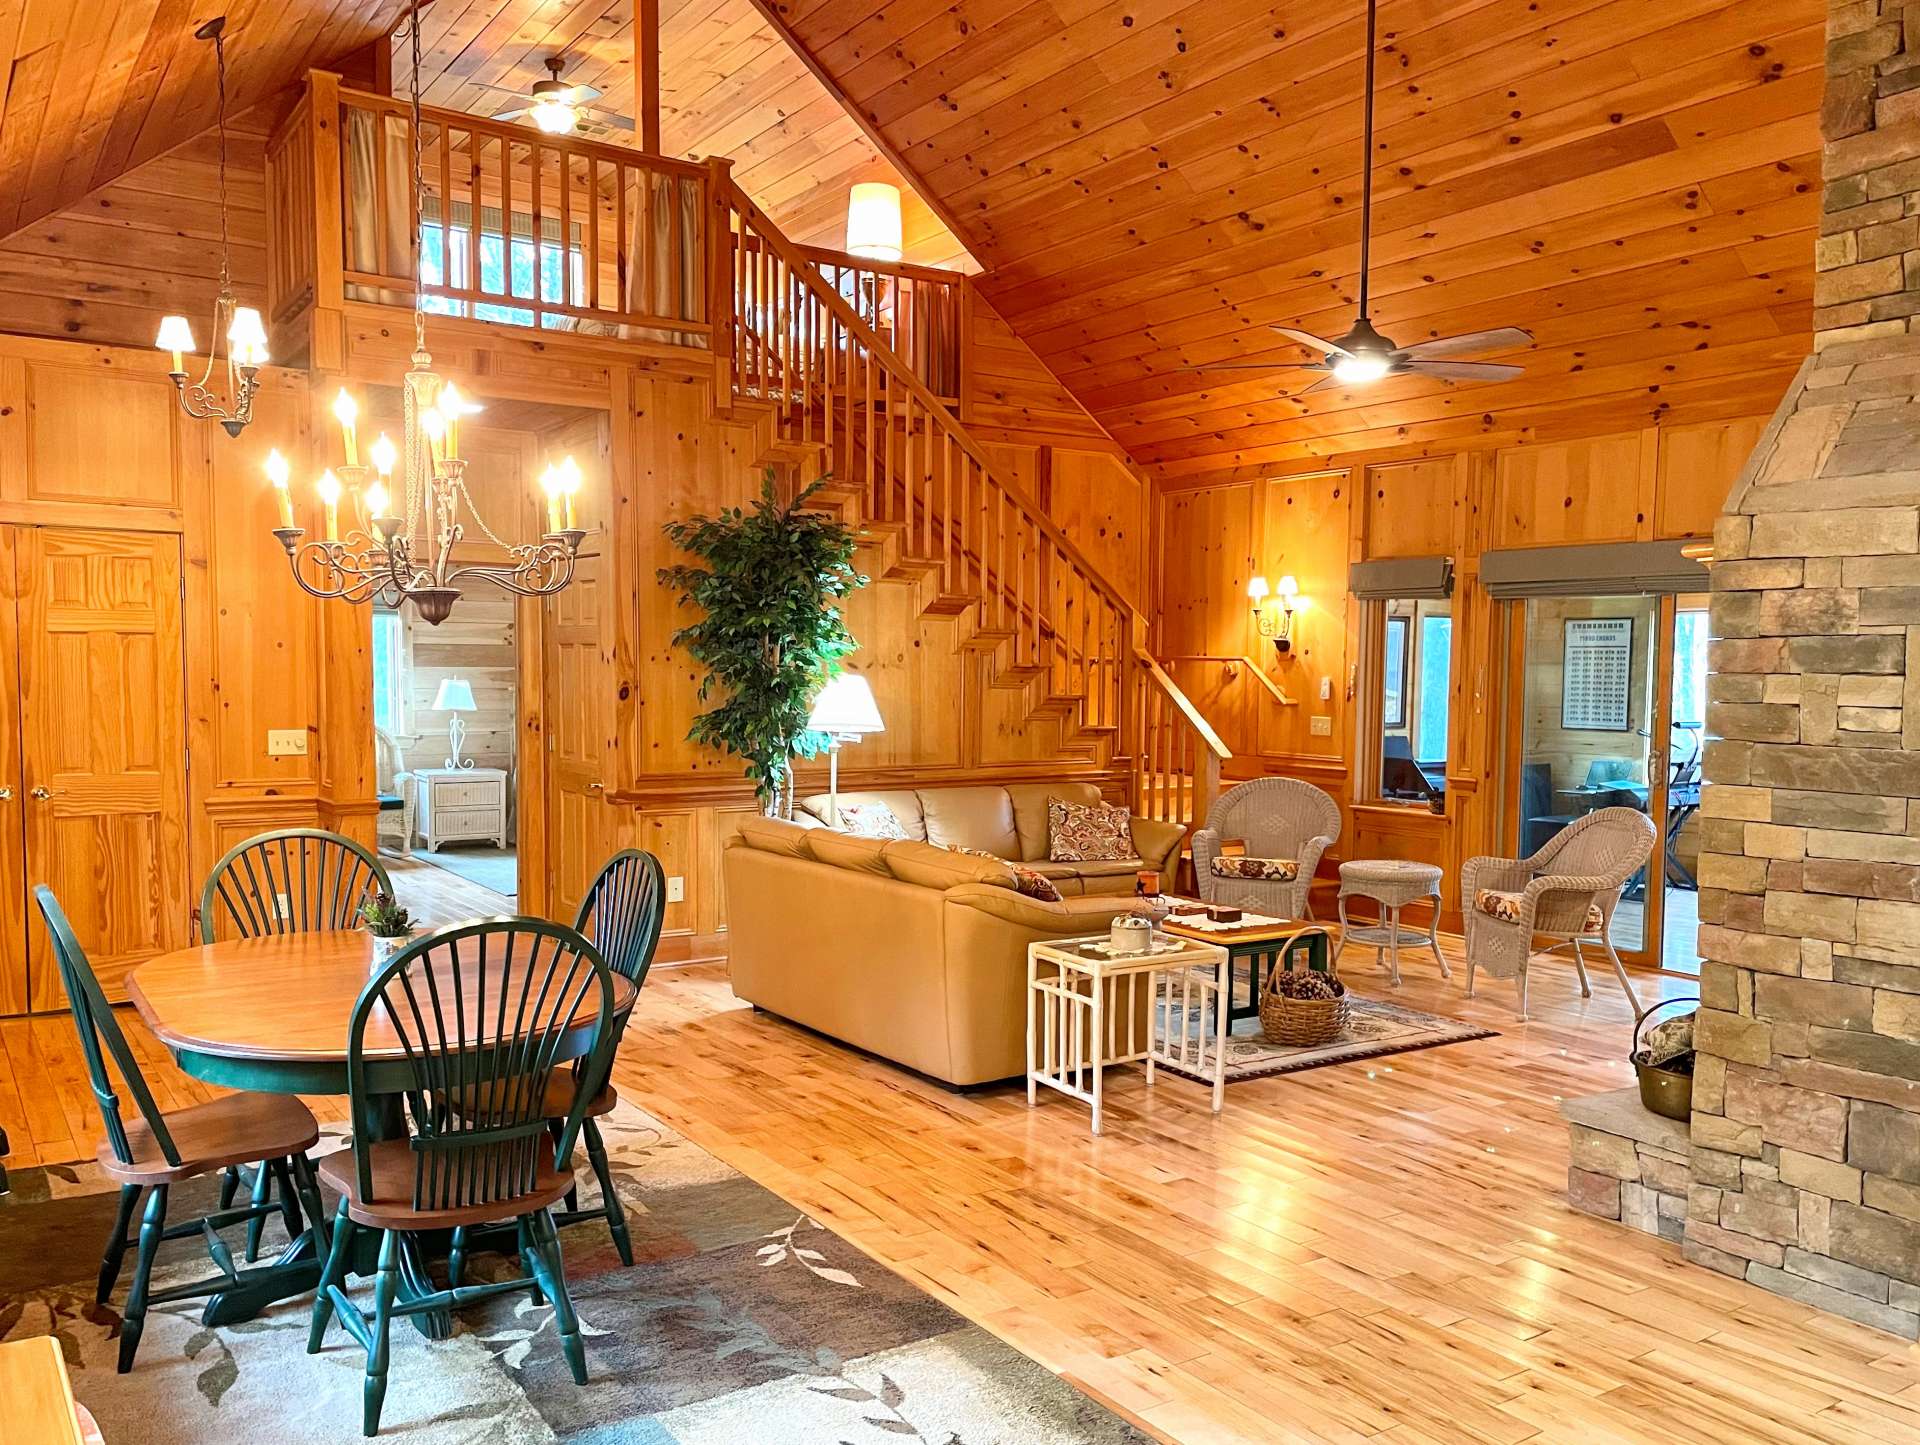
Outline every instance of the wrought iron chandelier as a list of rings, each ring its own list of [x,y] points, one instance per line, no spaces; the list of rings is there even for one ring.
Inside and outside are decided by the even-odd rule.
[[[170,375],[186,414],[197,420],[215,420],[234,438],[251,422],[259,368],[268,362],[267,336],[258,309],[238,306],[231,284],[227,174],[227,93],[224,48],[225,16],[209,20],[195,31],[195,38],[214,43],[218,94],[218,189],[221,250],[219,290],[216,297],[214,323],[215,348],[199,381],[190,381],[183,357],[197,350],[190,324],[185,316],[169,315],[162,319],[155,346],[171,355]],[[214,392],[210,384],[218,363],[218,339],[223,333],[226,341],[226,400]]]
[[[425,293],[416,283],[412,364],[403,381],[403,441],[397,448],[384,432],[362,454],[358,434],[359,404],[343,387],[332,406],[341,430],[344,461],[317,479],[325,536],[310,541],[295,523],[289,489],[290,465],[272,450],[264,466],[278,496],[280,525],[274,528],[298,585],[313,596],[395,606],[410,601],[429,625],[445,621],[468,579],[483,580],[518,596],[545,596],[570,584],[585,531],[577,526],[575,503],[582,475],[571,457],[545,471],[548,529],[536,543],[512,544],[495,535],[480,515],[465,481],[467,462],[460,454],[461,422],[480,409],[434,371],[425,336]],[[419,0],[412,0],[410,20],[412,73],[410,90],[413,155],[413,215],[425,215],[420,89]],[[465,535],[463,510],[486,538],[506,554],[504,561],[454,561],[454,551]],[[418,278],[422,236],[418,221],[412,239],[413,274]],[[348,508],[347,530],[340,529],[343,500]]]

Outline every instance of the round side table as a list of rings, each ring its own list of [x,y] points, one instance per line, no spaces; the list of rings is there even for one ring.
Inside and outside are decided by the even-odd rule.
[[[1403,860],[1357,860],[1340,863],[1337,908],[1342,932],[1334,957],[1336,963],[1348,942],[1376,948],[1376,963],[1387,961],[1391,986],[1400,986],[1399,951],[1402,945],[1429,947],[1444,978],[1451,978],[1451,970],[1439,947],[1437,929],[1441,900],[1442,871],[1438,866]],[[1348,925],[1347,907],[1349,896],[1369,897],[1379,905],[1380,921],[1371,925]],[[1400,916],[1403,905],[1429,899],[1433,905],[1430,925],[1425,932],[1401,925]]]

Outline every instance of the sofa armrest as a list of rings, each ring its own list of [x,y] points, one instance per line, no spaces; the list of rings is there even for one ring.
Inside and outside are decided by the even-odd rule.
[[[1137,904],[1132,895],[1092,895],[1070,898],[1056,903],[1044,902],[995,884],[959,884],[944,891],[947,904],[971,909],[1039,934],[1054,937],[1071,937],[1105,932],[1112,919],[1132,912]]]
[[[1160,872],[1163,876],[1163,887],[1171,887],[1173,879],[1166,877],[1178,855],[1178,851],[1186,831],[1183,824],[1134,816],[1130,821],[1130,836],[1136,852],[1144,867]]]

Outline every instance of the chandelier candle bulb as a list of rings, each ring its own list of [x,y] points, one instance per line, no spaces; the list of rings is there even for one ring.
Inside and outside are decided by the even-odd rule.
[[[278,507],[279,527],[283,530],[292,530],[295,526],[292,503],[289,488],[291,469],[285,458],[275,449],[271,449],[265,463],[265,471],[274,490]]]
[[[576,498],[582,482],[582,472],[572,457],[568,455],[559,467],[560,487],[564,503],[564,526],[567,531],[577,530],[576,509]]]
[[[171,356],[170,374],[178,376],[185,373],[183,354],[194,352],[196,348],[189,321],[184,316],[163,317],[156,340],[156,348],[168,351]]]
[[[267,337],[259,311],[251,307],[237,307],[234,312],[228,333],[229,352],[235,364],[245,370],[256,370],[268,361]]]
[[[382,480],[390,479],[397,463],[398,453],[396,446],[385,432],[381,432],[369,450],[370,460],[377,474]]]
[[[332,405],[332,413],[341,426],[346,464],[350,466],[359,465],[356,428],[358,412],[357,402],[343,387],[337,394]]]
[[[342,485],[336,474],[330,469],[322,473],[315,488],[323,505],[324,523],[324,535],[328,541],[338,541],[338,504],[342,494]]]

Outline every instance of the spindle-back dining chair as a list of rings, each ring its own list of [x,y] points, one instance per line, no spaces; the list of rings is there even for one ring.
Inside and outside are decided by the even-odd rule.
[[[390,878],[379,860],[358,842],[326,830],[297,828],[260,833],[235,845],[216,864],[203,888],[199,911],[203,943],[221,940],[356,928],[361,904],[376,893],[392,894]],[[263,1169],[251,1180],[251,1201],[257,1206],[269,1202],[275,1178]],[[258,1258],[264,1220],[260,1219],[247,1229],[245,1255],[250,1263]],[[229,1207],[242,1180],[238,1170],[229,1171],[222,1184],[221,1206]]]
[[[610,857],[586,893],[576,918],[575,928],[594,942],[613,969],[641,988],[651,967],[661,931],[665,904],[664,869],[654,854],[627,848]],[[569,1190],[566,1209],[555,1214],[558,1223],[565,1225],[603,1217],[624,1264],[634,1263],[623,1207],[616,1191],[605,1145],[596,1120],[614,1110],[619,1098],[609,1077],[590,1094],[582,1129],[583,1142],[601,1194],[598,1206],[582,1209],[574,1192]],[[568,1098],[576,1085],[569,1075],[578,1069],[556,1077],[549,1089],[556,1105]],[[630,1012],[619,1019],[606,1061],[609,1069]],[[557,1129],[559,1109],[549,1127]]]
[[[363,1433],[376,1434],[385,1397],[392,1319],[520,1290],[551,1300],[563,1352],[576,1382],[586,1383],[585,1351],[567,1289],[558,1236],[549,1209],[570,1187],[572,1154],[587,1098],[577,1089],[555,1140],[547,1129],[547,1084],[568,1057],[584,1057],[583,1080],[602,1077],[615,1026],[613,974],[595,947],[570,927],[530,918],[496,918],[442,929],[405,947],[375,974],[356,1003],[348,1034],[348,1081],[353,1117],[367,1120],[379,1114],[375,1093],[401,1092],[411,1120],[411,1137],[374,1139],[367,1128],[356,1128],[352,1148],[322,1159],[319,1173],[342,1196],[312,1316],[307,1350],[317,1353],[334,1313],[366,1351]],[[468,1228],[514,1222],[522,1272],[512,1279],[472,1285],[462,1283],[461,1264]],[[436,1228],[453,1231],[448,1288],[399,1297],[402,1235]],[[354,1235],[361,1229],[382,1230],[372,1318],[347,1297],[342,1286]]]
[[[122,1316],[117,1370],[131,1370],[150,1306],[227,1291],[242,1282],[218,1230],[243,1220],[251,1227],[272,1212],[284,1212],[291,1237],[301,1232],[301,1206],[325,1244],[325,1216],[312,1165],[305,1151],[318,1142],[318,1127],[308,1108],[293,1096],[233,1093],[207,1103],[164,1113],[159,1109],[86,956],[52,890],[43,885],[33,890],[49,936],[106,1134],[97,1156],[103,1172],[121,1184],[117,1212],[99,1273],[96,1299],[104,1305],[117,1281],[130,1240],[127,1234],[144,1192],[134,1274]],[[255,1164],[281,1181],[282,1201],[231,1208],[229,1198],[213,1214],[167,1224],[170,1186],[243,1163]],[[200,1236],[219,1274],[209,1279],[152,1291],[149,1279],[161,1240]],[[136,1115],[126,1118],[108,1065],[110,1057]]]

